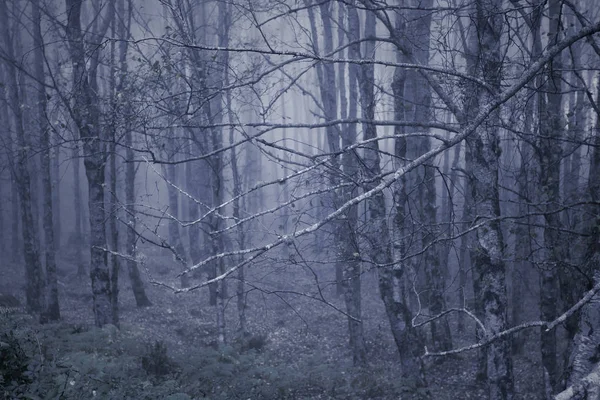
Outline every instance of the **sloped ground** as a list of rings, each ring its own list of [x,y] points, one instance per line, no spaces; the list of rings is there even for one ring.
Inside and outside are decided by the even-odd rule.
[[[121,273],[121,330],[111,327],[100,329],[93,328],[89,279],[75,276],[76,267],[65,258],[61,261],[60,296],[63,321],[41,327],[29,317],[21,315],[4,316],[3,333],[14,327],[14,336],[27,355],[26,373],[20,384],[4,383],[7,398],[21,398],[110,399],[179,399],[200,398],[223,399],[334,399],[418,399],[422,393],[406,390],[399,377],[396,352],[378,296],[374,277],[364,276],[364,317],[370,364],[364,369],[353,368],[347,347],[346,322],[343,315],[327,305],[302,295],[279,292],[275,294],[257,290],[248,292],[248,322],[255,341],[250,346],[235,339],[236,317],[235,299],[229,302],[227,318],[231,345],[221,349],[215,346],[214,310],[208,304],[207,290],[175,295],[161,287],[147,286],[152,307],[137,310],[125,271]],[[475,381],[475,352],[467,352],[454,357],[426,361],[426,373],[432,399],[477,399],[486,397],[485,387]],[[296,266],[274,268],[263,264],[248,271],[249,279],[269,291],[293,289],[304,294],[314,294],[312,273]],[[537,340],[528,340],[524,356],[516,358],[514,368],[517,399],[536,399],[542,390]],[[19,295],[22,271],[4,266],[0,271],[0,292]],[[156,254],[148,254],[148,269],[158,280],[173,277],[169,270],[170,259]],[[343,303],[333,295],[333,288],[325,287],[326,299],[343,309]],[[454,338],[455,348],[472,342],[472,334]]]

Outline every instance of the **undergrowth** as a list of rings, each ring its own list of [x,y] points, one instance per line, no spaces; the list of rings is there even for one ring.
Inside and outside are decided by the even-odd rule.
[[[208,346],[190,346],[183,355],[170,356],[168,345],[163,341],[140,342],[140,335],[132,328],[125,327],[120,330],[113,326],[99,328],[61,323],[40,326],[30,321],[12,321],[0,324],[1,359],[0,396],[9,399],[162,399],[180,400],[201,398],[220,399],[250,398],[254,399],[367,398],[385,398],[385,393],[400,392],[383,374],[350,369],[345,370],[331,365],[323,357],[316,355],[302,362],[292,359],[274,364],[265,351],[266,341],[262,337],[255,343],[215,348]]]

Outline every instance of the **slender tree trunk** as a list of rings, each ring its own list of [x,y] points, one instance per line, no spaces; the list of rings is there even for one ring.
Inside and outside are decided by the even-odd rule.
[[[181,214],[179,210],[179,191],[172,185],[177,185],[176,165],[172,164],[163,165],[163,169],[166,173],[166,177],[171,184],[167,184],[167,189],[169,208],[169,213],[174,217],[179,219]],[[187,257],[180,233],[179,222],[173,219],[169,219],[168,224],[169,239],[173,250],[175,251],[174,258],[183,268],[187,268]],[[175,161],[176,147],[173,129],[170,129],[167,141],[168,150],[167,159],[170,161]],[[196,243],[191,249],[190,253],[193,253],[192,263],[199,263],[199,250],[194,249],[200,246]],[[190,278],[187,274],[181,276],[180,282],[182,287],[190,287]],[[189,229],[194,231],[193,235],[199,238],[200,232],[198,224]],[[195,219],[198,217],[197,213],[190,216]]]
[[[43,85],[44,79],[44,46],[41,28],[41,14],[39,0],[32,0],[32,15],[33,23],[35,76],[38,82],[36,101],[40,135],[42,191],[43,201],[43,222],[45,241],[44,245],[46,278],[46,295],[44,304],[45,308],[41,317],[41,321],[54,321],[60,319],[60,311],[58,293],[57,270],[55,255],[55,230],[53,214],[53,202],[51,160],[52,156],[50,134],[46,116],[47,100],[45,89]]]
[[[9,245],[6,236],[12,236],[8,227],[12,225],[14,220],[18,219],[18,215],[12,214],[6,211],[8,208],[7,203],[12,192],[13,170],[10,166],[13,165],[12,158],[12,150],[10,134],[11,130],[9,118],[8,101],[6,94],[6,87],[0,88],[0,120],[5,122],[5,129],[0,136],[0,140],[5,140],[8,144],[6,151],[6,160],[8,167],[8,177],[0,175],[0,179],[7,179],[8,184],[0,184],[0,201],[2,205],[0,208],[0,226],[8,229],[0,229],[0,247],[1,254],[9,255],[12,262],[17,249],[11,248],[7,251]],[[0,65],[0,80],[4,82],[4,68]],[[10,215],[9,219],[5,219],[5,215]],[[15,235],[13,231],[13,241]]]
[[[109,155],[109,179],[108,186],[110,191],[109,200],[107,201],[108,209],[109,238],[110,250],[119,253],[119,241],[117,223],[117,213],[118,205],[116,200],[117,192],[117,179],[116,152],[117,150],[115,141],[117,136],[113,134],[113,140],[110,144]],[[111,299],[113,310],[113,319],[117,326],[119,321],[118,306],[119,283],[120,263],[119,256],[111,253],[110,258]]]
[[[9,109],[10,93],[5,85],[2,89],[2,101],[6,105],[0,108],[0,120],[5,121],[5,131],[7,146],[7,155],[9,170],[10,192],[7,197],[10,197],[10,227],[9,236],[11,237],[10,250],[10,258],[13,263],[18,263],[21,253],[20,246],[21,241],[20,238],[19,221],[20,217],[18,192],[17,187],[17,181],[14,158],[13,139],[10,132],[13,132],[11,121],[9,117]],[[0,79],[5,82],[8,74],[7,68],[0,67]]]
[[[79,142],[75,141],[71,150],[71,154],[73,169],[73,189],[74,193],[73,197],[74,203],[74,220],[75,220],[73,236],[73,242],[75,249],[77,268],[77,276],[82,277],[86,274],[86,264],[83,257],[83,248],[84,244],[83,231],[83,207],[81,195],[81,187],[80,168],[81,162],[79,146]]]
[[[238,332],[241,339],[248,333],[247,326],[246,310],[247,306],[245,291],[245,270],[243,265],[237,271],[236,301],[238,314],[239,326]],[[233,217],[236,222],[240,220],[240,195],[242,191],[242,184],[237,165],[238,161],[235,147],[231,147],[231,163],[233,183]],[[231,144],[234,142],[233,116],[231,110],[231,94],[228,90],[227,95],[227,99],[229,120],[232,125],[230,129],[230,135],[229,139]],[[243,224],[239,224],[236,229],[238,246],[241,250],[245,248],[245,234]],[[239,256],[234,260],[237,265],[243,261],[243,256]],[[226,75],[226,86],[229,86],[228,81],[228,75]]]
[[[322,66],[322,72],[319,76],[320,86],[320,92],[326,121],[335,120],[338,115],[337,93],[335,69],[335,65],[331,63],[324,63]],[[334,172],[328,175],[328,184],[331,186],[336,186],[339,180],[335,171],[339,171],[339,160],[337,156],[340,149],[340,141],[341,133],[338,125],[332,125],[326,128],[326,133],[329,150],[332,154],[330,158],[331,167]],[[319,6],[321,19],[323,26],[324,54],[331,54],[333,50],[333,30],[332,25],[333,17],[331,11],[332,4],[328,3],[321,3]],[[342,296],[344,292],[343,282],[344,274],[344,262],[335,262],[336,289],[336,295]],[[332,190],[329,207],[336,207],[338,203],[337,193]],[[336,241],[344,241],[345,231],[336,229]],[[313,38],[313,43],[318,43],[319,37],[317,36]]]
[[[543,89],[544,93],[540,94],[539,106],[540,135],[537,148],[540,166],[540,200],[544,214],[545,224],[544,228],[545,264],[541,271],[540,296],[540,319],[547,321],[552,321],[558,316],[557,297],[560,293],[558,285],[559,269],[563,267],[564,257],[563,245],[559,229],[561,227],[560,216],[555,210],[560,207],[560,164],[562,155],[560,142],[562,127],[561,61],[559,55],[551,61],[547,68],[546,77]],[[546,393],[554,391],[558,382],[558,375],[556,330],[549,330],[541,329],[541,348],[544,373],[547,382]],[[550,0],[548,4],[549,30],[548,35],[551,45],[560,40],[560,20],[562,3],[558,0]]]
[[[459,181],[458,172],[462,145],[455,145],[453,158],[449,173],[449,188],[444,187],[445,199],[445,205],[443,213],[445,220],[444,230],[449,239],[453,234],[453,221],[455,214],[454,208],[458,182]],[[457,260],[457,271],[459,279],[458,284],[458,305],[460,308],[465,307],[466,303],[465,291],[466,283],[467,260],[468,254],[466,247],[466,239],[461,238]],[[442,264],[449,265],[450,254],[452,247],[452,240],[447,240],[442,247]],[[465,332],[465,316],[462,312],[457,315],[457,328],[459,333]],[[465,243],[465,247],[463,252],[463,240]]]
[[[223,153],[219,153],[210,159],[211,167],[212,207],[220,206],[224,200],[224,166]],[[218,302],[217,307],[218,339],[221,344],[226,342],[226,326],[225,315],[227,296],[227,279],[221,279],[217,284]],[[218,47],[225,48],[229,47],[229,31],[231,24],[231,11],[229,3],[218,2],[218,12],[220,24],[217,34]],[[214,254],[222,254],[225,250],[225,233],[216,233],[225,227],[224,219],[217,213],[213,213],[210,219],[212,242]],[[219,125],[223,120],[223,94],[220,90],[214,98],[214,103],[207,106],[211,108],[209,112],[209,122]],[[217,76],[217,80],[214,84],[217,88],[221,88],[229,72],[225,67],[228,63],[228,57],[225,52],[218,52],[217,57],[217,64],[219,68]],[[223,148],[223,136],[224,132],[222,128],[212,128],[212,151]],[[225,273],[226,267],[224,257],[219,257],[217,264],[217,273],[221,275]]]
[[[61,205],[60,170],[59,172],[61,148],[57,143],[53,143],[54,149],[54,153],[51,160],[52,197],[53,211],[55,248],[60,250],[62,242],[62,234]]]
[[[132,147],[133,141],[133,133],[128,129],[125,135],[126,158],[128,162],[125,165],[125,197],[126,205],[125,210],[127,214],[128,229],[126,231],[126,250],[129,257],[126,262],[129,276],[137,307],[147,307],[152,305],[151,301],[148,299],[138,266],[137,261],[137,236],[135,228],[136,227],[135,192],[135,181],[136,169],[135,165],[132,161],[134,158],[134,151]]]
[[[379,192],[368,199],[368,229],[365,233],[369,242],[368,247],[369,256],[377,266],[380,293],[400,357],[404,381],[408,386],[426,387],[422,366],[422,361],[419,356],[424,348],[422,340],[412,325],[412,313],[406,305],[405,299],[400,295],[401,278],[404,271],[392,258],[391,240],[388,228],[384,193]],[[372,64],[362,64],[359,73],[359,86],[362,115],[365,120],[373,120],[375,109],[374,84],[374,68]],[[381,171],[379,155],[379,146],[377,141],[371,141],[365,146],[362,165],[368,181],[365,185],[365,190],[370,190],[379,183]],[[359,31],[359,21],[357,9],[351,6],[349,10],[349,24],[350,40],[354,42]],[[367,11],[365,23],[365,38],[375,37],[375,15]],[[363,123],[363,140],[373,139],[377,137],[376,127],[372,124]],[[373,59],[375,50],[374,41],[366,42],[364,59]],[[350,58],[360,59],[360,50],[353,44],[350,48]]]
[[[245,285],[245,266],[240,266],[237,271],[236,300],[239,324],[238,331],[238,336],[242,339],[246,337],[248,333],[246,311],[247,307]],[[233,188],[232,192],[233,196],[233,213],[234,223],[238,223],[241,219],[240,206],[240,196],[242,192],[243,185],[238,168],[238,154],[235,146],[232,146],[230,152],[231,156],[232,182]],[[228,120],[231,125],[229,132],[229,140],[231,146],[234,142],[234,123],[235,121],[233,112],[231,90],[226,90],[226,103]],[[237,235],[237,245],[239,249],[244,249],[246,245],[246,236],[243,224],[238,224],[236,229]],[[229,53],[224,54],[224,72],[225,70],[224,83],[225,87],[229,87]],[[243,260],[243,256],[241,255],[234,258],[235,264],[240,264]],[[286,226],[284,226],[284,235],[287,231]]]
[[[18,180],[14,160],[11,170],[11,208],[12,220],[11,224],[12,240],[11,246],[12,250],[12,261],[15,263],[19,262],[23,253],[22,244],[20,239],[22,236],[22,227],[20,223],[22,219],[18,190]],[[9,143],[9,151],[12,155],[14,151],[12,144],[14,139],[10,138]]]
[[[110,106],[113,116],[108,125],[108,140],[110,141],[108,145],[108,182],[106,182],[109,197],[106,203],[107,208],[108,230],[108,240],[109,248],[112,252],[119,253],[119,241],[117,223],[118,216],[117,191],[117,166],[116,162],[117,152],[117,126],[118,122],[117,103],[116,75],[118,67],[115,51],[115,42],[111,40],[110,47],[110,67],[108,81],[108,91],[110,98]],[[118,327],[119,321],[119,314],[118,309],[120,262],[119,256],[115,254],[109,254],[109,262],[111,286],[111,300],[113,311],[113,321]],[[111,33],[112,37],[116,37],[116,27],[115,18],[113,17],[111,28]]]
[[[528,271],[534,267],[529,259],[531,247],[531,233],[527,226],[530,224],[518,224],[515,230],[515,255],[516,259],[512,276],[513,297],[512,316],[511,320],[513,326],[524,322],[523,317],[525,292],[524,281]],[[531,167],[532,147],[527,143],[522,141],[520,146],[521,148],[519,152],[521,156],[519,171],[517,178],[517,184],[521,197],[518,207],[518,215],[527,215],[529,211],[529,207],[527,203],[529,198],[529,190],[531,174],[529,171]],[[512,346],[513,354],[520,354],[524,351],[525,337],[523,333],[517,332],[512,338]],[[531,116],[534,110],[530,110],[526,117],[525,126],[525,132],[531,132]],[[531,219],[528,217],[526,221]]]
[[[30,156],[25,135],[23,109],[19,106],[23,103],[20,93],[20,87],[17,77],[17,69],[10,61],[6,66],[9,102],[12,106],[18,149],[14,169],[15,167],[16,184],[19,196],[20,206],[26,282],[26,303],[29,310],[36,313],[44,310],[44,277],[36,241],[34,225],[38,222],[33,219],[31,189],[30,184],[31,180],[28,162]],[[13,61],[15,54],[13,39],[9,31],[8,12],[6,2],[0,2],[0,25],[3,26],[2,33],[7,56]]]
[[[126,101],[120,104],[115,105],[124,114],[123,123],[126,161],[124,166],[125,170],[125,211],[127,215],[128,227],[125,240],[126,251],[129,256],[126,262],[127,270],[137,307],[147,307],[153,305],[148,298],[138,266],[136,250],[137,236],[136,230],[135,187],[136,166],[134,162],[133,135],[130,121],[134,118],[131,106]],[[128,43],[125,39],[129,36],[133,11],[131,1],[128,1],[129,7],[125,8],[125,0],[118,0],[116,6],[116,12],[121,18],[116,18],[117,30],[117,36],[122,39],[119,43],[119,78],[116,92],[123,94],[122,99],[127,99],[127,81],[128,65],[127,61]],[[111,169],[116,179],[116,166],[115,159],[116,145],[112,152]],[[116,181],[114,180],[113,193],[116,197]],[[114,236],[115,245],[119,242],[115,231]]]
[[[226,341],[225,311],[227,292],[227,279],[222,279],[214,285],[215,289],[218,336],[218,342],[222,344]],[[221,154],[211,158],[210,165],[211,169],[212,205],[214,207],[223,203],[223,162]],[[209,217],[209,223],[211,230],[211,242],[213,255],[224,253],[223,233],[215,233],[223,229],[224,225],[221,216],[214,213]],[[214,263],[209,273],[209,279],[215,278],[225,272],[225,262],[223,257],[219,257]],[[214,130],[212,133],[213,145],[213,150],[222,147],[220,134],[222,132]]]
[[[341,219],[337,223],[336,231],[345,235],[337,238],[338,256],[339,262],[343,267],[342,284],[346,310],[350,316],[348,320],[349,342],[353,357],[353,365],[364,365],[366,361],[366,348],[364,336],[364,325],[362,321],[362,293],[361,282],[362,276],[361,263],[358,257],[360,253],[359,241],[356,235],[358,227],[358,205],[349,208]],[[348,102],[345,96],[345,81],[343,64],[340,64],[338,78],[340,94],[340,103],[342,118],[346,118],[347,101],[349,104],[348,116],[352,119],[357,117],[359,101],[357,83],[359,71],[359,67],[353,63],[349,67],[349,79]],[[360,161],[353,152],[345,152],[342,156],[342,170],[346,176],[356,176],[359,170],[358,165]],[[354,123],[344,126],[341,133],[342,141],[342,147],[347,147],[355,143],[357,136],[357,127]],[[346,17],[346,6],[339,2],[339,27],[338,31],[340,42],[340,48],[343,44],[344,33],[343,31],[348,24],[344,21]],[[356,195],[358,188],[351,188],[347,187],[341,190],[339,201],[343,203]]]
[[[186,166],[186,177],[187,185],[191,193],[196,199],[200,198],[200,192],[204,190],[204,186],[199,177],[206,177],[206,171],[203,167],[205,163],[204,159],[199,161],[193,161]],[[191,264],[194,265],[200,262],[203,256],[202,250],[205,246],[202,242],[202,235],[201,226],[203,222],[197,222],[190,226],[188,232],[188,236],[190,252]],[[190,221],[198,221],[200,214],[199,206],[195,201],[188,199],[188,217]],[[182,285],[189,285],[188,281],[182,278]]]

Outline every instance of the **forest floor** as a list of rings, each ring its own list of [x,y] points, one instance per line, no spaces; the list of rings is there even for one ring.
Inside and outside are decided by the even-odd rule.
[[[220,348],[214,344],[216,335],[214,309],[209,305],[207,288],[179,295],[157,286],[146,286],[152,307],[137,309],[125,270],[121,272],[120,305],[120,330],[113,327],[94,328],[89,277],[76,277],[76,268],[65,254],[60,262],[60,295],[62,319],[60,323],[40,325],[31,317],[20,313],[0,316],[0,341],[21,349],[8,355],[6,348],[1,349],[0,371],[6,375],[7,368],[20,371],[0,384],[0,395],[7,398],[50,399],[236,399],[404,399],[422,398],[423,390],[415,391],[399,378],[398,357],[377,292],[374,276],[364,278],[364,322],[369,361],[367,367],[353,368],[349,350],[345,317],[330,306],[303,295],[277,292],[282,272],[275,268],[254,278],[270,289],[248,292],[248,322],[252,337],[242,342],[235,338],[237,312],[234,297],[228,304],[227,324],[231,333],[229,345]],[[425,374],[431,399],[478,399],[487,397],[485,385],[475,381],[477,352],[469,351],[455,356],[425,361]],[[523,354],[514,358],[514,367],[516,399],[537,399],[543,388],[536,331],[530,331]],[[0,293],[16,295],[23,302],[21,267],[5,265],[0,270]],[[157,254],[148,254],[148,270],[159,279],[173,275],[166,266],[172,261]],[[306,272],[299,271],[293,285],[300,294],[315,289]],[[474,343],[473,328],[467,333],[453,335],[453,347]],[[343,309],[342,301],[328,287],[324,293],[329,301]]]

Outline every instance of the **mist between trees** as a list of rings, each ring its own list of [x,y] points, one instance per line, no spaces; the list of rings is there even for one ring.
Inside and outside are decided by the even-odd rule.
[[[255,304],[284,302],[298,320],[308,318],[293,307],[298,298],[346,323],[344,359],[363,369],[373,365],[373,329],[395,346],[392,357],[399,376],[418,396],[435,398],[438,387],[431,366],[460,357],[490,399],[535,398],[600,398],[600,310],[596,293],[600,287],[600,16],[593,0],[389,0],[220,1],[158,0],[12,0],[0,2],[0,251],[4,276],[19,276],[19,281],[0,281],[0,291],[25,299],[25,308],[43,323],[60,320],[69,279],[86,284],[91,300],[86,306],[96,326],[119,325],[123,294],[139,307],[153,307],[153,292],[189,298],[211,311],[201,318],[213,325],[217,347],[251,335],[257,316],[249,312]],[[531,387],[515,388],[514,364],[533,359]]]

